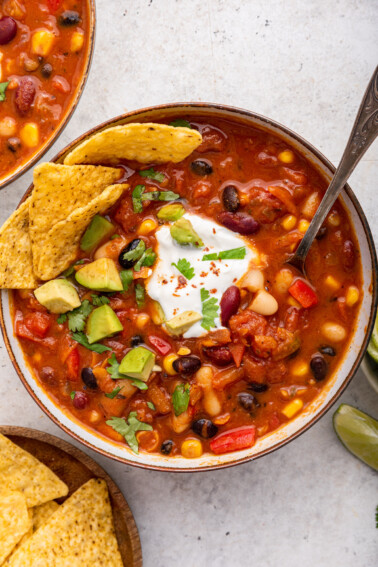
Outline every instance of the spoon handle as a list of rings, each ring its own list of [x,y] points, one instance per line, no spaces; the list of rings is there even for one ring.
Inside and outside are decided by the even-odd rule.
[[[339,165],[323,198],[321,203],[295,253],[293,258],[290,262],[303,270],[305,259],[313,241],[322,225],[328,213],[347,180],[366,151],[378,135],[378,66],[374,72],[361,103],[359,110],[348,141]]]

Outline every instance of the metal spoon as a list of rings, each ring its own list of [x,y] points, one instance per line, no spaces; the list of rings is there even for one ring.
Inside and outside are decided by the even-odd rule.
[[[378,135],[378,68],[377,66],[369,83],[363,98],[353,127],[347,144],[339,165],[336,170],[331,182],[307,230],[296,251],[287,261],[306,276],[305,267],[305,261],[310,248],[330,209],[356,166],[369,147]]]

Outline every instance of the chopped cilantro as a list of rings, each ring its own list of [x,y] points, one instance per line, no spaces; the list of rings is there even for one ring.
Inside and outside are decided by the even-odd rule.
[[[177,385],[173,393],[172,398],[172,402],[174,410],[176,416],[178,416],[187,410],[189,402],[190,396],[190,387],[188,383],[184,384],[182,383]]]
[[[211,328],[215,327],[215,320],[218,315],[219,306],[216,297],[210,298],[210,294],[208,290],[201,288],[201,292],[202,312],[203,318],[201,324],[202,327],[209,331]]]
[[[69,330],[74,332],[79,331],[83,331],[85,327],[85,322],[87,318],[92,311],[93,307],[88,300],[84,300],[81,305],[81,306],[67,313],[68,319],[68,326]]]
[[[131,380],[133,385],[141,390],[145,390],[149,388],[146,383],[138,379],[130,377],[119,372],[119,368],[120,364],[118,362],[114,353],[112,355],[108,360],[110,366],[106,367],[107,372],[109,373],[112,379],[127,379]]]
[[[152,166],[151,168],[144,170],[139,171],[139,175],[142,177],[149,178],[157,181],[160,182],[164,181],[165,177],[165,175],[164,174],[160,172],[156,172]]]
[[[2,102],[6,100],[6,97],[5,92],[9,84],[9,82],[3,82],[1,83],[0,84],[0,102]]]
[[[107,398],[114,399],[119,393],[122,389],[122,387],[118,387],[113,390],[113,391],[109,393],[105,393],[105,395]]]
[[[133,208],[134,212],[139,213],[143,211],[142,201],[148,200],[151,201],[173,201],[179,199],[180,195],[171,191],[161,191],[145,192],[145,185],[137,185],[132,193],[132,198]]]
[[[128,270],[123,270],[120,272],[120,276],[123,286],[123,291],[127,291],[133,280],[133,270],[131,269],[126,269]]]
[[[73,400],[75,396],[76,392],[75,391],[71,391],[70,396],[71,399]]]
[[[146,423],[142,422],[137,419],[137,412],[130,412],[127,419],[117,417],[113,417],[105,422],[107,424],[124,437],[126,442],[134,453],[138,454],[138,450],[139,446],[135,433],[138,431],[151,431],[153,430],[152,426]]]
[[[190,280],[194,277],[195,273],[193,268],[188,260],[184,258],[180,258],[177,263],[178,264],[172,263],[183,276],[189,280]]]
[[[142,194],[145,190],[145,186],[143,185],[137,185],[134,189],[132,193],[132,199],[133,209],[135,213],[141,213],[143,210],[142,202],[141,198]]]
[[[110,299],[106,296],[101,296],[94,294],[92,294],[92,301],[93,305],[97,306],[101,306],[105,304],[109,304],[110,303]]]
[[[71,334],[71,336],[74,340],[86,348],[92,351],[96,352],[100,354],[106,351],[111,351],[111,348],[108,347],[99,343],[97,343],[89,344],[86,335],[82,332],[75,332]]]
[[[203,256],[202,261],[206,261],[222,259],[244,259],[246,252],[246,247],[241,247],[232,249],[222,251],[218,253],[211,253]]]
[[[151,249],[153,248],[148,248],[143,254],[136,264],[134,265],[134,269],[137,273],[144,266],[151,266],[153,265],[155,261],[157,256],[155,252]]]
[[[141,380],[135,378],[131,378],[127,376],[125,377],[128,378],[132,380],[132,385],[136,387],[141,390],[146,390],[148,389],[148,385],[144,382]]]
[[[150,409],[154,411],[156,410],[155,406],[152,402],[148,401],[147,400],[147,405]]]
[[[115,239],[120,237],[120,235],[118,234],[113,234],[110,239],[111,240]]]
[[[175,127],[184,127],[192,129],[191,125],[190,124],[187,120],[183,119],[177,119],[173,121],[168,125]]]
[[[67,313],[63,313],[62,315],[61,313],[57,319],[57,323],[59,324],[63,324],[66,321],[68,317]]]
[[[136,302],[139,309],[140,309],[144,306],[145,300],[145,290],[143,285],[141,284],[136,284],[135,288],[135,292]]]
[[[142,256],[145,251],[146,248],[145,243],[142,239],[140,239],[136,247],[127,251],[122,254],[122,259],[125,261],[129,261],[133,262],[139,260]]]
[[[202,261],[218,260],[218,253],[209,253],[211,254],[204,255],[202,259]]]

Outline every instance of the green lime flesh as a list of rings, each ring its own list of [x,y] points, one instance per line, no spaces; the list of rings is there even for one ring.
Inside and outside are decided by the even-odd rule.
[[[378,352],[378,317],[377,315],[375,322],[373,330],[372,335],[370,342],[370,345],[372,342]],[[376,361],[377,359],[373,357]]]
[[[365,413],[347,404],[342,404],[335,413],[333,417],[333,423],[335,431],[340,440],[347,449],[355,456],[374,469],[378,471],[378,421]]]
[[[374,361],[378,363],[378,349],[374,342],[371,340],[369,343],[367,350],[368,353]]]

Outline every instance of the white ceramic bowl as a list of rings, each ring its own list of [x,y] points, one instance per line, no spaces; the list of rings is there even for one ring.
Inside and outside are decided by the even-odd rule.
[[[155,454],[141,453],[137,456],[127,447],[113,442],[86,428],[74,418],[66,413],[53,402],[34,378],[25,361],[17,340],[14,336],[10,309],[8,292],[3,291],[1,295],[0,316],[5,343],[15,368],[24,384],[34,399],[53,421],[59,425],[65,432],[101,454],[128,464],[145,468],[172,471],[198,471],[220,468],[235,465],[264,455],[282,446],[302,433],[317,421],[332,405],[340,395],[354,375],[364,355],[373,325],[377,299],[376,267],[377,263],[374,245],[367,221],[359,204],[351,189],[347,185],[341,197],[348,211],[359,242],[363,272],[363,296],[357,322],[346,353],[336,372],[329,380],[317,398],[297,417],[273,432],[259,439],[252,448],[219,456],[213,455],[204,455],[198,459],[190,460],[180,457],[167,457]],[[285,140],[310,160],[326,179],[330,180],[335,169],[320,152],[299,136],[285,127],[267,118],[245,110],[219,105],[200,103],[162,105],[161,106],[135,111],[107,122],[87,133],[71,144],[56,157],[54,161],[61,161],[65,154],[86,137],[94,132],[116,124],[143,121],[152,121],[166,117],[181,115],[186,118],[191,114],[196,116],[217,115],[224,118],[249,124],[277,135]]]

